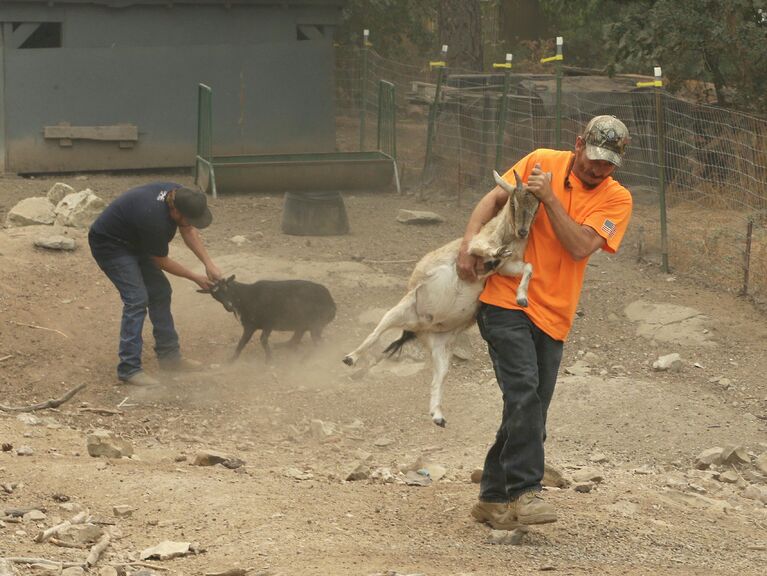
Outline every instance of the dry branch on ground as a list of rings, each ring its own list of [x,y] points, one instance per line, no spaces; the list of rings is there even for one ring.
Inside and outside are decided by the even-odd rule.
[[[15,407],[0,405],[0,411],[11,412],[29,412],[51,408],[56,408],[70,400],[73,396],[86,387],[86,384],[82,384],[72,389],[58,399],[53,399],[40,403],[27,406]]]

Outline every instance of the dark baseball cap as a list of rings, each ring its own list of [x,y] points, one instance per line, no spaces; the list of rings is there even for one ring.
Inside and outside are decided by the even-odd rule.
[[[201,229],[205,228],[211,224],[213,217],[207,205],[207,198],[205,194],[199,190],[182,187],[175,190],[173,203],[175,207],[185,218],[190,224],[196,228]]]
[[[588,124],[583,135],[586,146],[586,156],[591,160],[605,160],[617,166],[621,166],[625,150],[630,141],[628,130],[623,122],[611,115],[601,115],[593,118]]]

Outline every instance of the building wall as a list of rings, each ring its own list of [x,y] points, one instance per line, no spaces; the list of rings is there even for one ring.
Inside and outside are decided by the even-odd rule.
[[[218,6],[133,6],[120,9],[83,4],[44,4],[16,5],[12,2],[0,4],[0,21],[4,23],[4,88],[6,169],[14,173],[189,166],[194,162],[197,118],[197,85],[201,82],[213,87],[214,149],[215,155],[323,151],[335,149],[332,31],[338,17],[338,7],[330,7]],[[138,126],[138,140],[133,147],[120,147],[118,142],[75,140],[63,148],[58,140],[44,138],[44,127],[63,123],[75,126],[110,126],[125,124]],[[62,46],[58,48],[15,48],[11,22],[62,22]]]

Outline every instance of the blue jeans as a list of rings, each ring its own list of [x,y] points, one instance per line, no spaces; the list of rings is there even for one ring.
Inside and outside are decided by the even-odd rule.
[[[142,331],[147,310],[152,323],[155,345],[154,350],[161,361],[179,357],[179,341],[171,312],[171,286],[165,275],[148,256],[143,256],[124,253],[105,257],[94,256],[98,265],[118,290],[123,303],[119,349],[119,363],[117,369],[118,379],[125,380],[142,370],[141,358],[143,343]]]
[[[544,471],[544,450],[546,417],[555,386],[563,349],[563,342],[551,338],[537,327],[523,311],[506,309],[482,303],[477,319],[481,334],[487,343],[497,380],[503,396],[503,409],[501,421],[494,443],[487,453],[480,485],[480,499],[489,502],[504,503],[515,499],[522,493],[540,490]]]

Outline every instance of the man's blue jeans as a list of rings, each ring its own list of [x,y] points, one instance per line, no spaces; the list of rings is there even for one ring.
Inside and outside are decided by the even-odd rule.
[[[487,453],[480,486],[480,501],[504,503],[515,499],[524,492],[540,491],[544,470],[544,449],[546,417],[555,386],[563,349],[563,342],[551,338],[537,327],[523,311],[506,309],[482,303],[477,319],[481,334],[486,342],[503,398],[502,420],[493,445]]]
[[[150,258],[126,253],[107,257],[94,257],[102,270],[118,290],[123,303],[122,318],[120,332],[118,378],[124,381],[143,369],[141,359],[143,343],[142,331],[147,311],[152,322],[156,356],[161,360],[171,359],[179,356],[179,341],[171,312],[171,286],[165,275]]]

